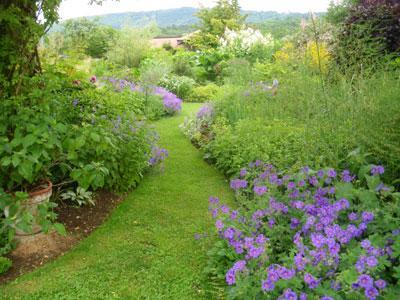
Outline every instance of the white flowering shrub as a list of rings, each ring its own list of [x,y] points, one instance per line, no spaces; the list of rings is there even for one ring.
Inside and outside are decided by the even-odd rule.
[[[240,57],[251,54],[253,48],[261,46],[262,47],[272,48],[274,45],[274,40],[271,34],[267,34],[263,35],[260,31],[249,27],[250,28],[244,28],[238,31],[231,30],[228,28],[226,28],[224,35],[220,40],[220,48],[224,51],[233,53],[235,56]]]

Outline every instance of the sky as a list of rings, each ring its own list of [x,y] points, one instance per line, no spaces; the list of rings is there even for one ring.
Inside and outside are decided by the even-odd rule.
[[[110,0],[106,0],[102,6],[92,5],[88,5],[89,0],[63,0],[61,4],[59,12],[62,20],[77,17],[99,15],[111,13],[139,11],[146,11],[185,7],[198,7],[203,6],[210,7],[214,5],[215,0],[121,0],[118,2]],[[310,12],[308,11],[319,12],[326,11],[331,0],[239,0],[241,7],[246,10],[270,11],[287,12]]]

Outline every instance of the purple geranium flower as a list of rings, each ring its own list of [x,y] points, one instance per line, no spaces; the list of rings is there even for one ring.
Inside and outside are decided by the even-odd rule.
[[[371,174],[375,176],[379,175],[384,173],[385,171],[384,167],[380,165],[374,165],[376,166],[372,166],[371,170]]]
[[[255,193],[259,196],[261,196],[267,192],[267,187],[265,186],[255,186],[253,190],[254,190]]]
[[[375,281],[375,286],[380,289],[384,289],[386,286],[386,281],[382,279],[379,279]]]
[[[368,288],[372,287],[374,282],[371,276],[365,274],[358,276],[358,280],[357,282],[361,287]]]
[[[376,297],[379,295],[379,291],[375,288],[373,287],[370,287],[366,288],[365,292],[365,296],[369,299],[373,300],[377,298]]]
[[[248,183],[246,180],[237,179],[233,179],[232,181],[231,179],[230,187],[235,190],[241,189],[242,188],[246,188]]]

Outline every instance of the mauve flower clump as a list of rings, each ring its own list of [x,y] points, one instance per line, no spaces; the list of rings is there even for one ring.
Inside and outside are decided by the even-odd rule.
[[[368,299],[375,299],[384,294],[388,284],[386,280],[385,267],[396,263],[391,244],[391,239],[386,239],[386,245],[374,244],[373,239],[368,239],[375,233],[367,231],[370,225],[379,223],[374,212],[360,208],[354,203],[359,200],[349,194],[348,200],[344,195],[344,189],[355,190],[356,177],[347,170],[340,172],[330,168],[314,171],[305,166],[300,173],[292,175],[285,175],[277,170],[272,165],[257,161],[240,170],[240,176],[231,181],[231,186],[242,206],[237,210],[221,204],[218,198],[210,197],[210,210],[215,221],[218,233],[234,254],[236,261],[226,273],[226,282],[229,286],[238,285],[234,291],[239,290],[241,285],[245,289],[258,289],[250,294],[255,298],[269,295],[267,299],[336,299],[335,295],[341,295],[339,299],[347,299],[344,295],[351,292],[353,296]],[[377,178],[384,172],[383,166],[371,166],[368,177]],[[356,193],[376,193],[377,198],[381,190],[360,188]],[[392,237],[399,234],[400,230],[393,230]]]
[[[155,87],[154,90],[154,94],[161,96],[163,99],[163,103],[165,111],[170,114],[174,114],[180,112],[182,108],[182,100],[179,98],[174,94],[161,87]]]

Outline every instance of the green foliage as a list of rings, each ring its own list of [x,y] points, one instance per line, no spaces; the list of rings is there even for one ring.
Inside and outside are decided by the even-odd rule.
[[[94,206],[95,204],[92,192],[88,191],[87,191],[83,188],[79,186],[78,186],[76,190],[76,192],[69,190],[61,194],[61,198],[65,201],[70,201],[75,204],[79,206],[83,206],[90,205]]]
[[[56,21],[58,16],[57,10],[61,0],[52,0],[30,1],[21,0],[13,1],[7,0],[0,3],[0,26],[2,29],[0,33],[0,97],[10,95],[19,94],[23,86],[24,79],[40,71],[41,69],[37,47],[40,39],[51,25]]]
[[[167,75],[169,76],[165,76],[160,80],[159,85],[165,88],[169,91],[175,94],[180,98],[184,100],[188,99],[192,92],[196,83],[192,78],[185,76]]]
[[[194,71],[195,73],[196,81],[202,82],[209,81],[217,81],[219,78],[226,63],[231,57],[229,53],[224,52],[217,48],[218,49],[208,49],[197,53],[196,58],[196,67]]]
[[[146,27],[141,29],[127,27],[120,30],[115,38],[115,42],[112,47],[107,54],[107,58],[112,62],[116,64],[121,66],[134,67],[138,67],[143,60],[147,57],[147,52],[150,47],[150,39],[157,35],[159,29],[154,25],[150,25]]]
[[[344,69],[350,66],[356,71],[359,72],[371,67],[382,61],[382,55],[392,55],[396,58],[400,52],[400,5],[397,1],[385,0],[378,0],[374,1],[345,1],[344,3],[332,4],[329,10],[327,18],[330,22],[336,25],[337,29],[334,46],[335,48],[333,52],[334,56]]]
[[[0,275],[3,274],[8,271],[8,270],[12,265],[12,261],[9,259],[5,257],[0,256]]]
[[[225,80],[232,83],[224,86],[218,96],[215,105],[217,122],[210,135],[214,138],[205,149],[208,157],[214,161],[226,172],[231,173],[242,165],[261,158],[273,162],[282,169],[302,164],[317,167],[324,165],[348,167],[349,161],[348,154],[358,147],[362,153],[368,153],[367,162],[386,165],[388,181],[395,180],[398,172],[400,142],[398,126],[400,108],[397,100],[400,92],[399,78],[397,73],[382,71],[368,78],[354,78],[350,80],[346,76],[336,75],[336,81],[328,82],[321,86],[321,80],[300,63],[295,67],[283,64],[274,65],[276,70],[282,70],[277,94],[272,97],[273,93],[265,83],[249,84],[249,78],[253,78],[253,82],[271,76],[269,69],[262,70],[271,64],[260,65],[247,75],[239,67],[237,75],[233,70]],[[248,70],[248,65],[243,65]]]
[[[194,75],[193,67],[194,67],[196,59],[196,54],[193,52],[184,50],[180,50],[178,49],[174,55],[173,57],[173,61],[172,70],[176,75],[183,76],[193,77]]]
[[[214,163],[220,169],[227,174],[230,175],[237,173],[240,168],[246,165],[250,162],[259,159],[269,162],[284,169],[288,169],[295,168],[306,162],[305,155],[301,152],[305,145],[302,139],[304,129],[291,126],[279,121],[268,122],[268,125],[260,119],[254,120],[239,120],[235,126],[226,125],[223,120],[218,120],[214,125],[213,129],[215,137],[206,147],[206,158]]]
[[[104,56],[110,48],[111,43],[115,43],[115,37],[117,33],[113,28],[102,25],[100,25],[97,20],[92,21],[85,18],[78,19],[74,19],[68,20],[63,23],[63,30],[62,32],[64,40],[62,51],[75,51],[79,53],[83,53],[92,57],[99,58]],[[55,37],[59,36],[58,32],[54,33]],[[51,34],[48,39],[54,38]]]
[[[206,102],[211,101],[215,99],[220,89],[217,85],[213,83],[210,83],[204,86],[199,86],[194,88],[186,100],[186,101],[195,102]]]
[[[233,30],[241,28],[247,16],[242,16],[239,4],[237,0],[219,0],[215,6],[209,9],[205,8],[202,9],[196,14],[200,20],[199,32],[194,33],[191,37],[188,43],[192,48],[199,49],[210,49],[218,46],[219,39],[224,33],[226,28],[233,29]]]

